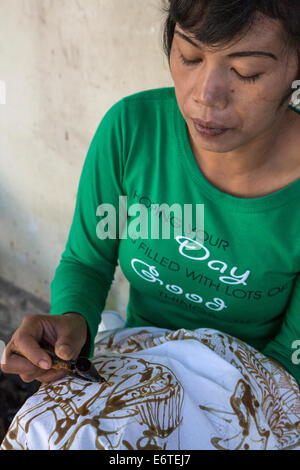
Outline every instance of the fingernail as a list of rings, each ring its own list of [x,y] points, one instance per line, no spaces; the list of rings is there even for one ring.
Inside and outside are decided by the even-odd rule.
[[[70,355],[72,351],[71,352],[71,347],[69,345],[63,344],[58,347],[58,352],[59,350],[61,354],[65,355],[70,356]]]
[[[50,367],[48,362],[44,360],[41,360],[38,365],[39,365],[40,368],[45,369],[49,369],[49,367]]]

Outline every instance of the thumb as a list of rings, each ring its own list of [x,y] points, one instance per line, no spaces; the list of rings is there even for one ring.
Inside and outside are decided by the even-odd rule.
[[[76,352],[77,352],[70,338],[68,337],[60,337],[55,344],[55,354],[60,358],[64,360],[68,360],[75,359],[77,356]]]
[[[65,314],[67,315],[59,316],[55,319],[56,323],[57,340],[54,346],[54,350],[56,355],[61,359],[66,360],[77,359],[80,352],[85,341],[85,332],[83,326],[85,326],[85,321],[82,317],[77,314],[72,315]]]

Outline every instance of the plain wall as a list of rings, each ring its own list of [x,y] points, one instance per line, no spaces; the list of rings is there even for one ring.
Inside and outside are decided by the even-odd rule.
[[[117,101],[123,97],[143,90],[173,85],[167,61],[162,49],[162,32],[165,15],[162,11],[163,0],[0,0],[0,80],[6,84],[6,104],[0,104],[0,276],[50,303],[50,284],[66,243],[74,212],[79,179],[88,148],[95,131],[106,111]],[[128,284],[118,266],[106,306],[125,313],[128,299]]]

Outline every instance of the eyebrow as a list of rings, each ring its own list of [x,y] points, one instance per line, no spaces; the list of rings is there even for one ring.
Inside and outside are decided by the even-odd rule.
[[[279,59],[273,54],[269,52],[263,51],[239,51],[241,52],[237,52],[231,53],[227,56],[232,58],[237,57],[249,57],[253,56],[258,57],[267,57],[271,58],[276,61]],[[199,49],[200,49],[200,46],[189,37],[186,35],[175,29],[173,34],[176,34]]]

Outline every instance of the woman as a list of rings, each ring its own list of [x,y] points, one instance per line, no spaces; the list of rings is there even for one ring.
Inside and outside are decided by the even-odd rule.
[[[99,125],[88,152],[80,180],[74,217],[66,247],[52,283],[51,316],[28,316],[12,338],[5,351],[2,368],[5,372],[20,374],[24,381],[50,382],[63,377],[65,372],[51,370],[51,359],[39,344],[45,339],[62,359],[72,359],[83,353],[94,354],[94,340],[118,259],[123,272],[131,285],[125,328],[160,328],[166,331],[210,329],[221,333],[223,346],[229,336],[261,353],[260,359],[273,358],[282,373],[300,383],[297,348],[300,337],[300,246],[298,217],[300,200],[300,116],[291,99],[295,94],[294,84],[300,77],[300,6],[296,1],[198,0],[189,1],[169,0],[164,33],[164,45],[175,87],[148,90],[123,98],[108,111]],[[109,237],[103,236],[104,209],[98,207],[103,203],[120,210],[120,196],[127,196],[128,220],[135,215],[132,204],[143,203],[149,212],[150,205],[204,204],[205,227],[199,227],[194,216],[187,232],[167,239],[146,236],[143,240],[128,236],[120,237],[122,221],[116,218],[116,228],[109,227]],[[230,401],[233,410],[245,399],[248,384],[238,382]],[[256,429],[265,445],[267,432],[256,422]],[[184,221],[177,213],[171,224]],[[247,416],[253,415],[248,401]]]

